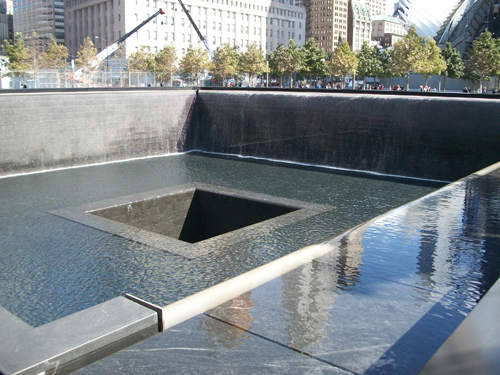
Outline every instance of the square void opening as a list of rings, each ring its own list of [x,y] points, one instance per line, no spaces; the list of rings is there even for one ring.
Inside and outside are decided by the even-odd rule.
[[[287,206],[204,190],[195,189],[190,191],[160,197],[89,212],[94,215],[142,229],[192,244],[233,231],[298,210],[297,207]]]

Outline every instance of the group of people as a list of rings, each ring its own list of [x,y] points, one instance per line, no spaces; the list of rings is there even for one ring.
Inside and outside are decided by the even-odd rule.
[[[438,91],[436,87],[435,86],[431,88],[431,87],[426,85],[424,86],[421,85],[419,89],[424,92],[428,92],[433,91],[431,92],[436,92]]]

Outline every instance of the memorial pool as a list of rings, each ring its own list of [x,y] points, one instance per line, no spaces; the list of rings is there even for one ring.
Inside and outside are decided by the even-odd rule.
[[[308,245],[316,243],[339,234],[351,227],[429,193],[435,190],[437,185],[425,186],[415,180],[386,181],[374,175],[343,175],[328,169],[316,169],[284,164],[269,164],[241,159],[230,160],[205,156],[186,154],[135,160],[42,173],[22,175],[0,179],[1,202],[0,221],[0,272],[1,278],[0,305],[32,326],[39,326],[129,292],[159,305],[165,305],[228,279]],[[191,260],[50,214],[49,211],[191,183],[201,183],[328,206],[332,209],[285,226],[260,232],[244,241],[228,244],[221,242],[207,255]]]

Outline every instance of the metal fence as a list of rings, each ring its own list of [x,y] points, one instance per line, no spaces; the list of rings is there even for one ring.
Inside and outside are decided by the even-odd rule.
[[[62,71],[39,71],[38,73],[30,72],[11,72],[2,74],[0,80],[0,89],[7,89],[34,88],[46,89],[53,88],[76,88],[99,87],[126,87],[175,86],[194,85],[190,82],[185,82],[178,78],[174,78],[165,82],[160,82],[157,74],[149,72],[142,72],[136,71],[132,72],[121,70],[111,70],[97,71],[91,75],[75,74],[70,70]],[[199,85],[205,85],[205,81],[200,81]]]

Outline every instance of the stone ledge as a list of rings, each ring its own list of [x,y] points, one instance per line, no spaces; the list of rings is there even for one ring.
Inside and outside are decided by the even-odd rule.
[[[37,374],[45,372],[64,373],[75,370],[122,348],[125,340],[127,346],[158,333],[158,317],[156,312],[122,297],[118,297],[108,301],[58,320],[36,328],[31,327],[4,309],[0,307],[0,327],[2,331],[0,342],[0,371],[5,375],[18,374]],[[8,326],[8,335],[5,329]]]

